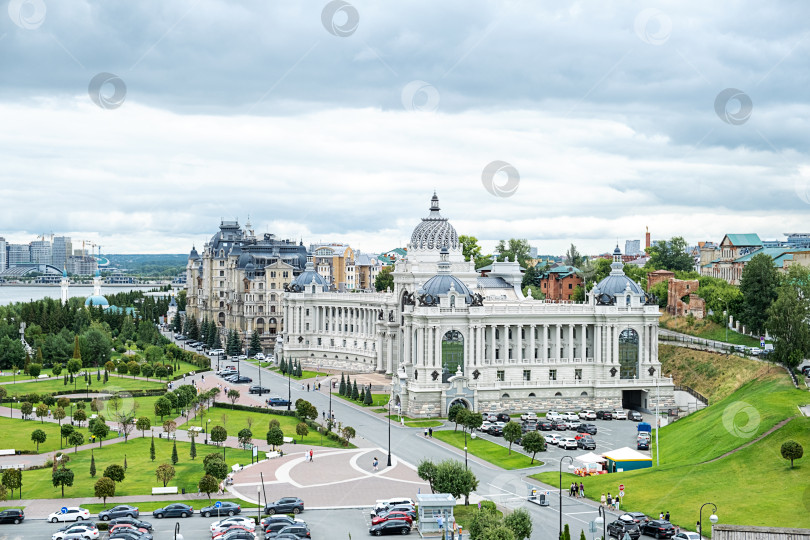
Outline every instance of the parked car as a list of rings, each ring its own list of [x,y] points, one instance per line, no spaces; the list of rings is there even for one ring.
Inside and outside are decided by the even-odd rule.
[[[260,360],[265,360],[265,355],[261,352],[260,352],[255,355],[255,359]]]
[[[639,437],[637,440],[637,449],[640,450],[649,450],[650,448],[650,442],[649,440],[645,438]]]
[[[150,533],[143,533],[138,530],[134,529],[120,529],[111,534],[108,538],[111,540],[153,540],[153,535]]]
[[[545,421],[540,421],[538,424],[538,429],[544,431],[549,431],[553,430],[553,427],[552,422],[543,420]]]
[[[286,538],[290,536],[300,538],[311,538],[311,534],[308,527],[305,523],[294,523],[296,524],[289,525],[283,528],[277,533],[272,533],[269,535],[265,535],[265,538],[275,538],[279,537]]]
[[[526,421],[522,423],[522,432],[524,433],[538,430],[537,422],[533,421]]]
[[[237,376],[229,378],[231,383],[235,384],[245,384],[252,383],[253,379],[249,377],[245,376]]]
[[[284,514],[274,514],[276,515],[269,516],[261,520],[261,527],[264,529],[270,525],[274,523],[284,522],[288,525],[300,520],[297,519]]]
[[[558,434],[554,433],[555,434],[547,434],[544,438],[547,444],[558,445],[560,440],[560,436]]]
[[[489,429],[491,428],[493,424],[492,423],[488,421],[484,421],[480,427],[479,426],[479,431],[486,433],[488,433]]]
[[[241,354],[243,355],[238,355],[238,360],[247,360],[247,355]]]
[[[492,436],[503,436],[503,429],[500,427],[496,425],[492,425],[489,430],[488,433]]]
[[[256,540],[255,530],[239,525],[234,525],[224,530],[219,532],[212,533],[212,539],[223,540]]]
[[[65,537],[69,535],[78,535],[84,539],[95,539],[99,537],[99,532],[96,528],[92,528],[85,525],[74,525],[65,531],[58,531],[52,535],[52,540],[64,540]]]
[[[60,511],[52,513],[48,516],[48,521],[53,523],[60,522],[82,521],[90,518],[90,513],[87,509],[79,507],[67,507],[65,512]]]
[[[304,501],[297,497],[285,497],[273,502],[271,502],[265,505],[264,513],[270,515],[277,513],[291,513],[298,514],[304,510]]]
[[[256,385],[249,387],[249,394],[257,394],[261,395],[265,393],[269,393],[270,389],[266,387]]]
[[[572,421],[579,420],[579,416],[577,413],[573,412],[564,412],[566,413],[562,413],[562,418],[567,421]]]
[[[411,498],[403,497],[398,497],[384,500],[380,500],[376,501],[374,509],[375,514],[384,511],[394,506],[401,505],[409,505],[413,507],[415,503]]]
[[[577,449],[578,447],[577,441],[573,438],[569,437],[565,437],[560,439],[558,444],[560,448],[567,449]]]
[[[287,400],[280,397],[271,397],[266,400],[266,403],[270,406],[285,406],[290,405],[290,401]]]
[[[521,421],[532,421],[532,420],[536,422],[538,419],[536,413],[532,412],[527,412],[529,413],[522,413],[520,417]]]
[[[217,371],[216,374],[224,378],[226,378],[237,375],[237,371],[236,370],[228,369],[222,369],[224,370]]]
[[[498,421],[497,415],[493,413],[483,413],[482,416],[484,421],[494,422]]]
[[[640,537],[640,533],[639,526],[635,523],[622,520],[615,520],[607,525],[607,535],[616,538],[620,540],[624,538],[626,533],[631,539],[636,540]]]
[[[400,511],[392,511],[373,517],[372,520],[372,524],[375,524],[391,520],[402,520],[406,522],[410,525],[412,525],[413,521],[412,517],[408,513]]]
[[[561,420],[563,419],[561,414],[556,411],[552,410],[551,410],[546,413],[546,419],[550,421]]]
[[[576,420],[571,420],[567,421],[567,423],[568,429],[575,430],[582,424],[578,419]]]
[[[225,353],[224,349],[220,349],[213,349],[209,351],[210,355],[217,356],[222,355],[226,354]]]
[[[397,534],[402,535],[409,534],[411,531],[411,526],[400,520],[392,520],[376,524],[373,524],[369,529],[369,534],[376,536]]]
[[[693,532],[686,532],[682,531],[672,537],[676,540],[701,540],[701,536],[697,533]]]
[[[619,519],[627,521],[632,521],[638,524],[641,523],[645,523],[649,521],[649,517],[644,514],[640,512],[627,512],[618,517]]]
[[[63,526],[55,531],[58,532],[64,532],[77,525],[76,523],[72,523]],[[91,521],[81,523],[81,525],[84,526],[92,528],[97,528],[97,526],[95,522]]]
[[[307,524],[303,521],[294,519],[285,515],[283,516],[289,520],[276,521],[270,522],[263,526],[264,531],[266,536],[272,533],[278,533],[282,529],[290,525],[297,524],[301,524],[305,526]]]
[[[638,432],[638,438],[643,438],[649,441],[651,438],[651,434],[650,432],[642,431],[643,432]]]
[[[670,522],[663,520],[652,520],[640,525],[641,533],[648,536],[652,536],[658,539],[663,538],[671,538],[675,533],[675,528]]]
[[[122,517],[120,518],[116,518],[110,521],[109,527],[113,527],[119,524],[129,524],[134,526],[138,528],[142,528],[148,530],[152,530],[152,524],[148,522],[140,520],[135,518]]]
[[[593,438],[589,436],[578,438],[577,442],[578,448],[589,450],[596,450],[596,444]]]
[[[556,420],[552,421],[552,429],[556,430],[557,431],[565,431],[567,428],[567,422],[561,419]]]
[[[0,511],[0,524],[7,523],[20,524],[25,518],[24,511],[21,509],[10,509],[6,510]]]
[[[608,420],[612,420],[613,418],[611,411],[606,411],[602,410],[604,411],[597,411],[596,416],[597,414],[597,419]]]
[[[244,516],[240,516],[235,516],[229,517],[213,522],[210,527],[212,534],[226,531],[229,528],[235,526],[240,526],[252,531],[256,528],[255,519]]]
[[[633,421],[640,422],[643,420],[642,414],[640,412],[636,411],[629,411],[628,415],[628,419]]]
[[[213,505],[207,506],[200,509],[200,515],[204,517],[219,516],[233,516],[241,513],[241,506],[233,502],[223,501],[220,508],[217,508]]]
[[[583,420],[595,420],[596,418],[596,412],[591,410],[584,410],[579,413],[579,418]]]
[[[174,503],[161,508],[159,508],[153,511],[153,516],[159,519],[166,517],[178,517],[185,518],[193,515],[194,511],[193,507],[189,505],[181,503]]]
[[[117,530],[133,530],[138,532],[145,533],[149,531],[145,528],[140,528],[130,524],[121,523],[113,526],[109,528],[110,534],[114,534]]]
[[[506,413],[500,413],[496,415],[497,422],[498,421],[508,423],[511,419],[510,415]]]
[[[104,521],[108,521],[114,518],[125,517],[135,518],[139,517],[139,508],[129,505],[119,505],[107,510],[103,510],[98,513],[98,518]]]
[[[627,420],[628,418],[627,413],[622,409],[618,409],[614,411],[613,412],[613,418],[617,420]]]
[[[579,433],[586,433],[592,435],[597,434],[597,427],[593,424],[580,424],[576,430]]]
[[[414,522],[417,518],[417,514],[414,506],[407,504],[401,504],[397,505],[391,505],[385,510],[379,513],[379,515],[387,514],[391,512],[399,512],[409,515]]]

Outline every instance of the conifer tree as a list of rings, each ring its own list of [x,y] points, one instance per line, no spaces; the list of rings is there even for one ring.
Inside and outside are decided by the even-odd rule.
[[[151,461],[154,461],[156,456],[155,452],[154,437],[152,434],[150,450],[150,455]]]
[[[359,399],[359,394],[357,385],[356,380],[353,383],[351,398],[356,401]]]
[[[91,454],[90,475],[91,477],[95,477],[97,470],[96,472],[96,467],[94,457],[94,456],[91,449]]]

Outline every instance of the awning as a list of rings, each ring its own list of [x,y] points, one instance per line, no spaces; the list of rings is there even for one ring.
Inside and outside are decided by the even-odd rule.
[[[576,457],[576,460],[585,463],[599,463],[607,461],[602,457],[592,452],[590,452],[583,455]]]

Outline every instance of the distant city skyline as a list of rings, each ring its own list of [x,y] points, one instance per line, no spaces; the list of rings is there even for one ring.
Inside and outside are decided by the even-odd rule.
[[[0,66],[5,76],[0,89],[0,111],[5,129],[0,134],[0,231],[9,243],[29,242],[43,232],[96,241],[105,253],[185,253],[212,237],[221,219],[252,220],[256,232],[313,242],[343,242],[370,253],[405,246],[436,189],[444,214],[461,234],[476,236],[488,252],[499,239],[525,238],[542,253],[563,253],[572,242],[584,253],[601,253],[651,232],[653,240],[682,236],[690,243],[720,240],[725,233],[757,233],[762,239],[782,239],[784,231],[805,231],[810,201],[810,153],[805,142],[810,74],[803,65],[810,48],[805,26],[810,4],[742,2],[729,11],[725,5],[693,1],[640,6],[632,2],[528,4],[514,1],[387,4],[312,2],[290,5],[263,3],[236,6],[221,0],[120,3],[77,2],[69,4],[38,1],[13,3],[0,14]]]

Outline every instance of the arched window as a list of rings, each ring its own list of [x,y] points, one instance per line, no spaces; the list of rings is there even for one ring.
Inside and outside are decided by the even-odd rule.
[[[582,397],[587,397],[588,395],[588,393],[584,391],[581,394]]]
[[[508,398],[510,397],[508,393],[504,393],[502,396],[502,398]]]
[[[555,395],[555,397],[562,397],[562,393],[560,392],[556,392]]]
[[[531,392],[533,393],[529,393],[528,397],[536,397],[535,393]]]

